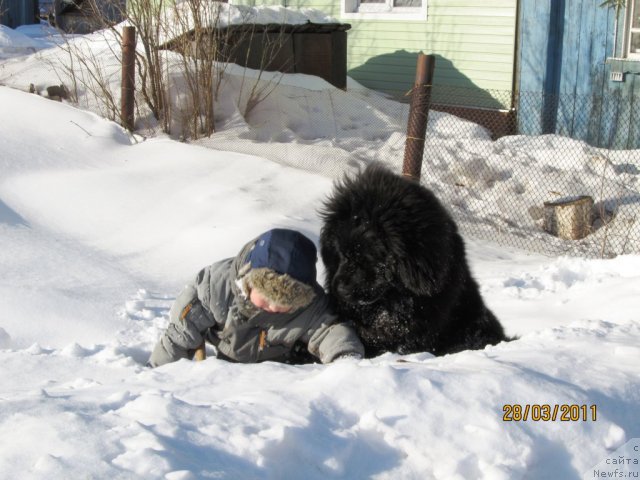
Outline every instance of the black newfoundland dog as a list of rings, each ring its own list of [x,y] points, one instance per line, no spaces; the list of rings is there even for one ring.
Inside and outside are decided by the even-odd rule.
[[[440,355],[471,349],[478,349],[507,339],[498,320],[484,304],[477,285],[471,274],[466,260],[464,244],[454,221],[431,191],[374,163],[354,178],[346,178],[335,185],[334,192],[324,205],[321,215],[324,221],[320,238],[321,255],[326,268],[326,286],[335,308],[344,319],[352,321],[364,344],[367,357],[373,357],[387,351],[404,354],[425,351]]]

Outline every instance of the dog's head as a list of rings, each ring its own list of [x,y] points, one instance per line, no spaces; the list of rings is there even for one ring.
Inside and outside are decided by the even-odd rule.
[[[321,242],[321,254],[325,263],[327,272],[327,287],[334,297],[346,303],[354,305],[365,305],[373,303],[383,296],[394,285],[396,260],[379,235],[371,227],[368,222],[352,218],[352,222],[335,224],[336,231],[327,228],[323,229],[323,234]]]
[[[392,289],[409,292],[415,295],[431,295],[438,292],[448,271],[447,256],[451,255],[456,231],[455,225],[440,203],[430,191],[418,184],[396,175],[384,168],[373,165],[354,178],[347,178],[335,185],[333,195],[327,200],[321,213],[324,223],[320,238],[321,255],[326,267],[326,286],[333,297],[350,304],[372,304]]]

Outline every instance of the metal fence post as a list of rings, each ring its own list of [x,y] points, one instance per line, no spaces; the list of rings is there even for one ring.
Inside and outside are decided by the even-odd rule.
[[[402,174],[411,179],[419,182],[428,118],[431,94],[431,90],[435,65],[435,56],[419,53],[417,62],[415,83],[412,92],[408,122]]]
[[[135,79],[135,59],[136,37],[135,27],[129,26],[123,27],[122,46],[122,69],[121,92],[121,125],[131,132],[134,128]]]

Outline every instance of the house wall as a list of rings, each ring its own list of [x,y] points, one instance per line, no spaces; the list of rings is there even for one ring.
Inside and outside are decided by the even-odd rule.
[[[615,10],[598,6],[603,2],[586,2],[582,0],[521,0],[518,64],[518,90],[522,93],[518,109],[519,131],[527,134],[557,133],[585,140],[594,145],[619,148],[640,148],[640,136],[637,119],[640,114],[640,63],[620,59],[624,28],[624,10],[619,14],[618,22],[617,43]],[[611,70],[624,72],[624,82],[611,81]],[[537,99],[531,94],[535,92],[543,93]]]
[[[37,23],[38,4],[37,0],[0,0],[0,24],[15,28],[21,25]]]
[[[420,52],[437,56],[434,84],[470,88],[477,90],[498,90],[499,95],[478,94],[476,99],[467,98],[466,104],[489,108],[510,108],[510,93],[512,89],[515,45],[516,0],[427,0],[427,18],[419,21],[363,20],[340,18],[340,0],[292,0],[285,4],[290,7],[310,7],[326,12],[341,22],[352,24],[352,29],[348,31],[348,75],[367,87],[401,97],[413,86],[417,56]],[[434,101],[455,102],[455,94],[448,94],[444,89],[434,90]],[[285,3],[269,0],[245,0],[233,3],[282,5]]]

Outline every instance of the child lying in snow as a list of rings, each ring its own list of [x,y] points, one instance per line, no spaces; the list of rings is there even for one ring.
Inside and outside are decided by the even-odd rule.
[[[187,285],[179,295],[171,308],[169,325],[157,344],[147,365],[155,367],[184,358],[192,358],[195,350],[206,340],[216,347],[218,358],[237,362],[248,363],[270,360],[291,363],[306,363],[318,359],[324,364],[344,356],[362,357],[364,348],[351,325],[342,322],[330,311],[325,293],[316,280],[316,248],[312,241],[297,231],[285,229],[274,229],[264,233],[244,246],[238,256],[220,261],[201,270],[193,282]]]

